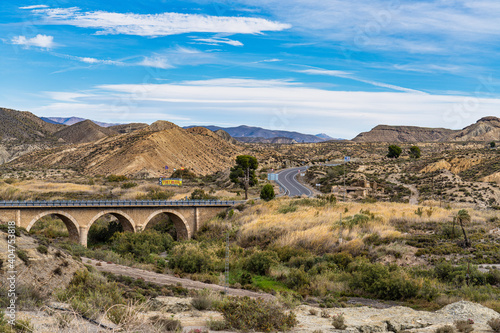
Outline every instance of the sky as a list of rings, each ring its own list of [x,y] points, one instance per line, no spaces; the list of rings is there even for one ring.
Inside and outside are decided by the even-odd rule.
[[[47,1],[15,1],[3,0],[0,5],[0,107],[31,111],[38,116],[57,117],[75,116],[113,123],[171,121],[179,125],[257,126],[275,130],[289,130],[312,134],[325,133],[333,137],[349,139],[380,124],[451,128],[460,129],[486,116],[500,116],[500,2],[496,0],[427,0],[421,1],[399,0],[246,0],[210,1],[206,0],[90,1],[51,0]]]

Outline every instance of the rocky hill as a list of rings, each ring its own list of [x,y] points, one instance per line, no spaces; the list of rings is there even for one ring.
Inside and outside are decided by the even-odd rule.
[[[57,132],[54,135],[68,143],[83,143],[96,141],[109,136],[117,135],[118,133],[113,130],[109,128],[102,127],[96,124],[90,120],[84,120],[84,121],[76,123],[70,126],[68,126]]]
[[[457,131],[441,128],[429,128],[410,126],[400,126],[378,125],[370,131],[361,133],[353,139],[353,141],[360,142],[425,142],[446,141],[445,139]]]
[[[466,127],[464,129],[453,134],[447,138],[447,141],[496,141],[500,140],[500,118],[494,117],[486,117],[479,119],[476,123]]]
[[[218,135],[204,128],[183,129],[172,123],[165,121],[158,121],[145,128],[131,133],[104,138],[97,142],[67,146],[28,155],[20,158],[8,165],[12,167],[34,167],[43,168],[54,167],[71,168],[89,175],[101,174],[106,175],[112,174],[127,175],[138,177],[156,177],[164,174],[166,164],[171,170],[184,166],[199,175],[204,175],[229,168],[234,162],[234,157],[242,152],[242,148],[227,142]]]
[[[114,131],[122,134],[125,133],[130,133],[134,131],[148,127],[148,124],[142,123],[128,123],[130,124],[126,124],[116,125],[108,127],[110,129]]]
[[[56,124],[60,124],[70,126],[83,121],[87,120],[88,119],[72,116],[74,117],[41,117],[42,120],[49,123]],[[118,125],[120,124],[110,123],[101,122],[95,121],[91,121],[93,122],[99,126],[104,127],[109,127]]]
[[[238,144],[238,141],[229,135],[226,131],[222,130],[218,130],[213,133],[215,133],[225,140],[233,144]]]

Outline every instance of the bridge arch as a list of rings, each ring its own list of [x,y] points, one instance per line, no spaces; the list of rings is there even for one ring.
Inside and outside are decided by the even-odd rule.
[[[147,228],[148,224],[156,217],[162,214],[167,215],[172,221],[176,230],[178,239],[190,239],[192,235],[192,232],[188,222],[180,213],[174,210],[168,209],[159,209],[148,216],[143,226],[143,230]]]
[[[127,214],[122,211],[118,210],[108,210],[100,212],[92,218],[87,226],[88,229],[101,217],[108,214],[114,216],[122,226],[124,231],[136,232],[136,228],[134,220]]]
[[[55,216],[61,220],[65,225],[68,231],[69,238],[74,241],[79,241],[79,225],[75,218],[69,214],[63,211],[50,211],[50,210],[41,213],[34,217],[25,229],[29,232],[35,223],[42,218],[46,216]]]

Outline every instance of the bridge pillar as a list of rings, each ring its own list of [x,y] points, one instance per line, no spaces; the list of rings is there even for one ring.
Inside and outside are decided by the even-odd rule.
[[[80,238],[79,236],[80,243],[82,246],[87,247],[87,245],[88,229],[89,228],[80,226]]]
[[[17,227],[21,227],[21,212],[20,210],[16,210],[16,225]]]

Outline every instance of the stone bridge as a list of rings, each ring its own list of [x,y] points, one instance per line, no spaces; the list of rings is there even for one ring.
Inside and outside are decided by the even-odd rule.
[[[139,232],[144,230],[153,219],[160,215],[167,215],[174,224],[178,237],[184,239],[190,238],[200,227],[205,222],[238,203],[238,201],[216,201],[194,200],[176,201],[154,200],[122,200],[118,201],[0,201],[0,221],[6,222],[15,220],[16,226],[22,227],[29,231],[38,220],[45,216],[55,216],[62,220],[68,229],[70,239],[77,241],[83,246],[87,246],[87,239],[88,231],[92,224],[101,217],[108,214],[114,216],[122,226],[124,231]]]

